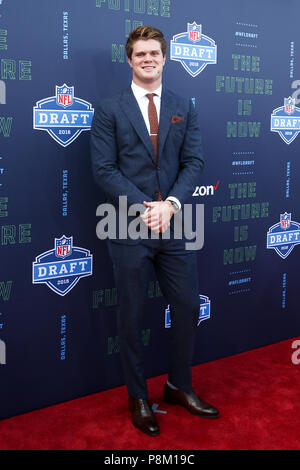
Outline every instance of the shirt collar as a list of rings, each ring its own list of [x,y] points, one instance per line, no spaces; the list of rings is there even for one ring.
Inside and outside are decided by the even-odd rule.
[[[160,99],[161,97],[162,89],[162,85],[161,85],[155,90],[151,92],[137,85],[132,81],[131,86],[133,93],[137,100],[138,100],[145,96],[145,95],[150,93],[154,93],[159,96]]]

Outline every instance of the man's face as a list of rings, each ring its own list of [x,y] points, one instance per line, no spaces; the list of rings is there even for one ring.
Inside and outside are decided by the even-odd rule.
[[[150,85],[153,87],[160,87],[163,68],[165,63],[166,57],[163,57],[160,42],[153,39],[147,40],[139,40],[134,43],[132,55],[131,59],[128,59],[129,64],[133,71],[133,81],[140,86],[146,88]]]

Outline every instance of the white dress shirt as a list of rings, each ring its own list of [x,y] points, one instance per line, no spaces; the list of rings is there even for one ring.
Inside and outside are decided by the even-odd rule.
[[[148,108],[149,100],[146,95],[150,93],[154,93],[155,95],[153,99],[154,103],[156,107],[158,122],[159,123],[160,112],[161,100],[162,85],[157,89],[152,92],[150,92],[132,82],[131,86],[134,95],[137,101],[142,114],[149,134],[150,134],[150,124],[148,114]]]
[[[154,93],[155,95],[153,99],[157,112],[158,122],[159,124],[161,101],[162,85],[154,91],[149,91],[137,85],[132,81],[131,87],[134,95],[136,99],[145,122],[149,134],[150,136],[150,125],[148,113],[148,108],[149,100],[146,95],[150,93]],[[166,199],[176,203],[178,207],[180,211],[181,207],[180,201],[174,196],[170,196]]]

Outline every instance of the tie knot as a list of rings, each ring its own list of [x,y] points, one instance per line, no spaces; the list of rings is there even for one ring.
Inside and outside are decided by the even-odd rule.
[[[148,101],[153,101],[154,96],[156,96],[156,94],[154,93],[149,93],[151,94],[146,94],[146,97],[150,100]]]

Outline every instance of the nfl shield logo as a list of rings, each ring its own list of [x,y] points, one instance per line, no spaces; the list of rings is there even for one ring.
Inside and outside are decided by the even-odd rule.
[[[281,213],[280,218],[281,228],[285,230],[289,228],[290,227],[291,219],[291,212],[290,214],[286,213],[282,214]]]
[[[59,258],[64,258],[70,255],[72,252],[73,237],[66,238],[68,237],[64,236],[63,236],[59,239],[55,238],[55,256]]]
[[[289,98],[285,98],[284,101],[285,112],[288,114],[292,114],[294,113],[295,103],[295,99],[292,99],[290,96]]]
[[[300,108],[295,105],[296,99],[289,96],[288,98],[284,98],[284,105],[273,110],[271,117],[271,132],[277,132],[286,144],[291,144],[296,138],[300,131]]]
[[[65,83],[61,86],[56,86],[55,95],[47,98],[37,101],[33,109],[33,128],[35,129],[47,131],[56,142],[65,147],[72,143],[83,131],[90,130],[94,111],[90,103],[80,98],[74,97],[74,86],[67,86]]]
[[[199,295],[200,299],[200,308],[198,320],[198,327],[202,321],[210,318],[211,314],[211,302],[209,298],[207,296],[203,295]]]
[[[171,41],[170,56],[171,60],[178,61],[193,78],[197,76],[209,64],[217,64],[217,46],[214,40],[202,33],[202,25],[195,22],[191,23],[187,23],[187,31],[174,35]]]
[[[193,42],[197,42],[200,41],[201,37],[201,25],[199,25],[195,22],[191,23],[193,24],[188,23],[188,34],[189,40]]]
[[[291,213],[284,212],[286,213],[280,215],[280,221],[275,224],[269,228],[267,235],[267,249],[274,249],[279,256],[283,259],[287,258],[293,250],[295,246],[300,244],[300,223],[291,220]]]
[[[197,326],[199,326],[202,321],[205,320],[210,319],[211,315],[211,302],[210,300],[207,296],[199,294],[200,301],[200,305]],[[170,328],[171,326],[171,318],[170,305],[168,305],[168,306],[165,310],[165,328]]]
[[[79,247],[73,246],[73,236],[67,237],[64,235],[59,238],[55,238],[54,247],[39,255],[35,259],[32,265],[32,280],[33,284],[46,284],[54,293],[64,296],[74,288],[81,278],[92,275],[92,256],[89,250]]]
[[[72,105],[73,104],[74,92],[74,87],[69,87],[65,84],[61,86],[56,86],[56,104],[65,108]]]

